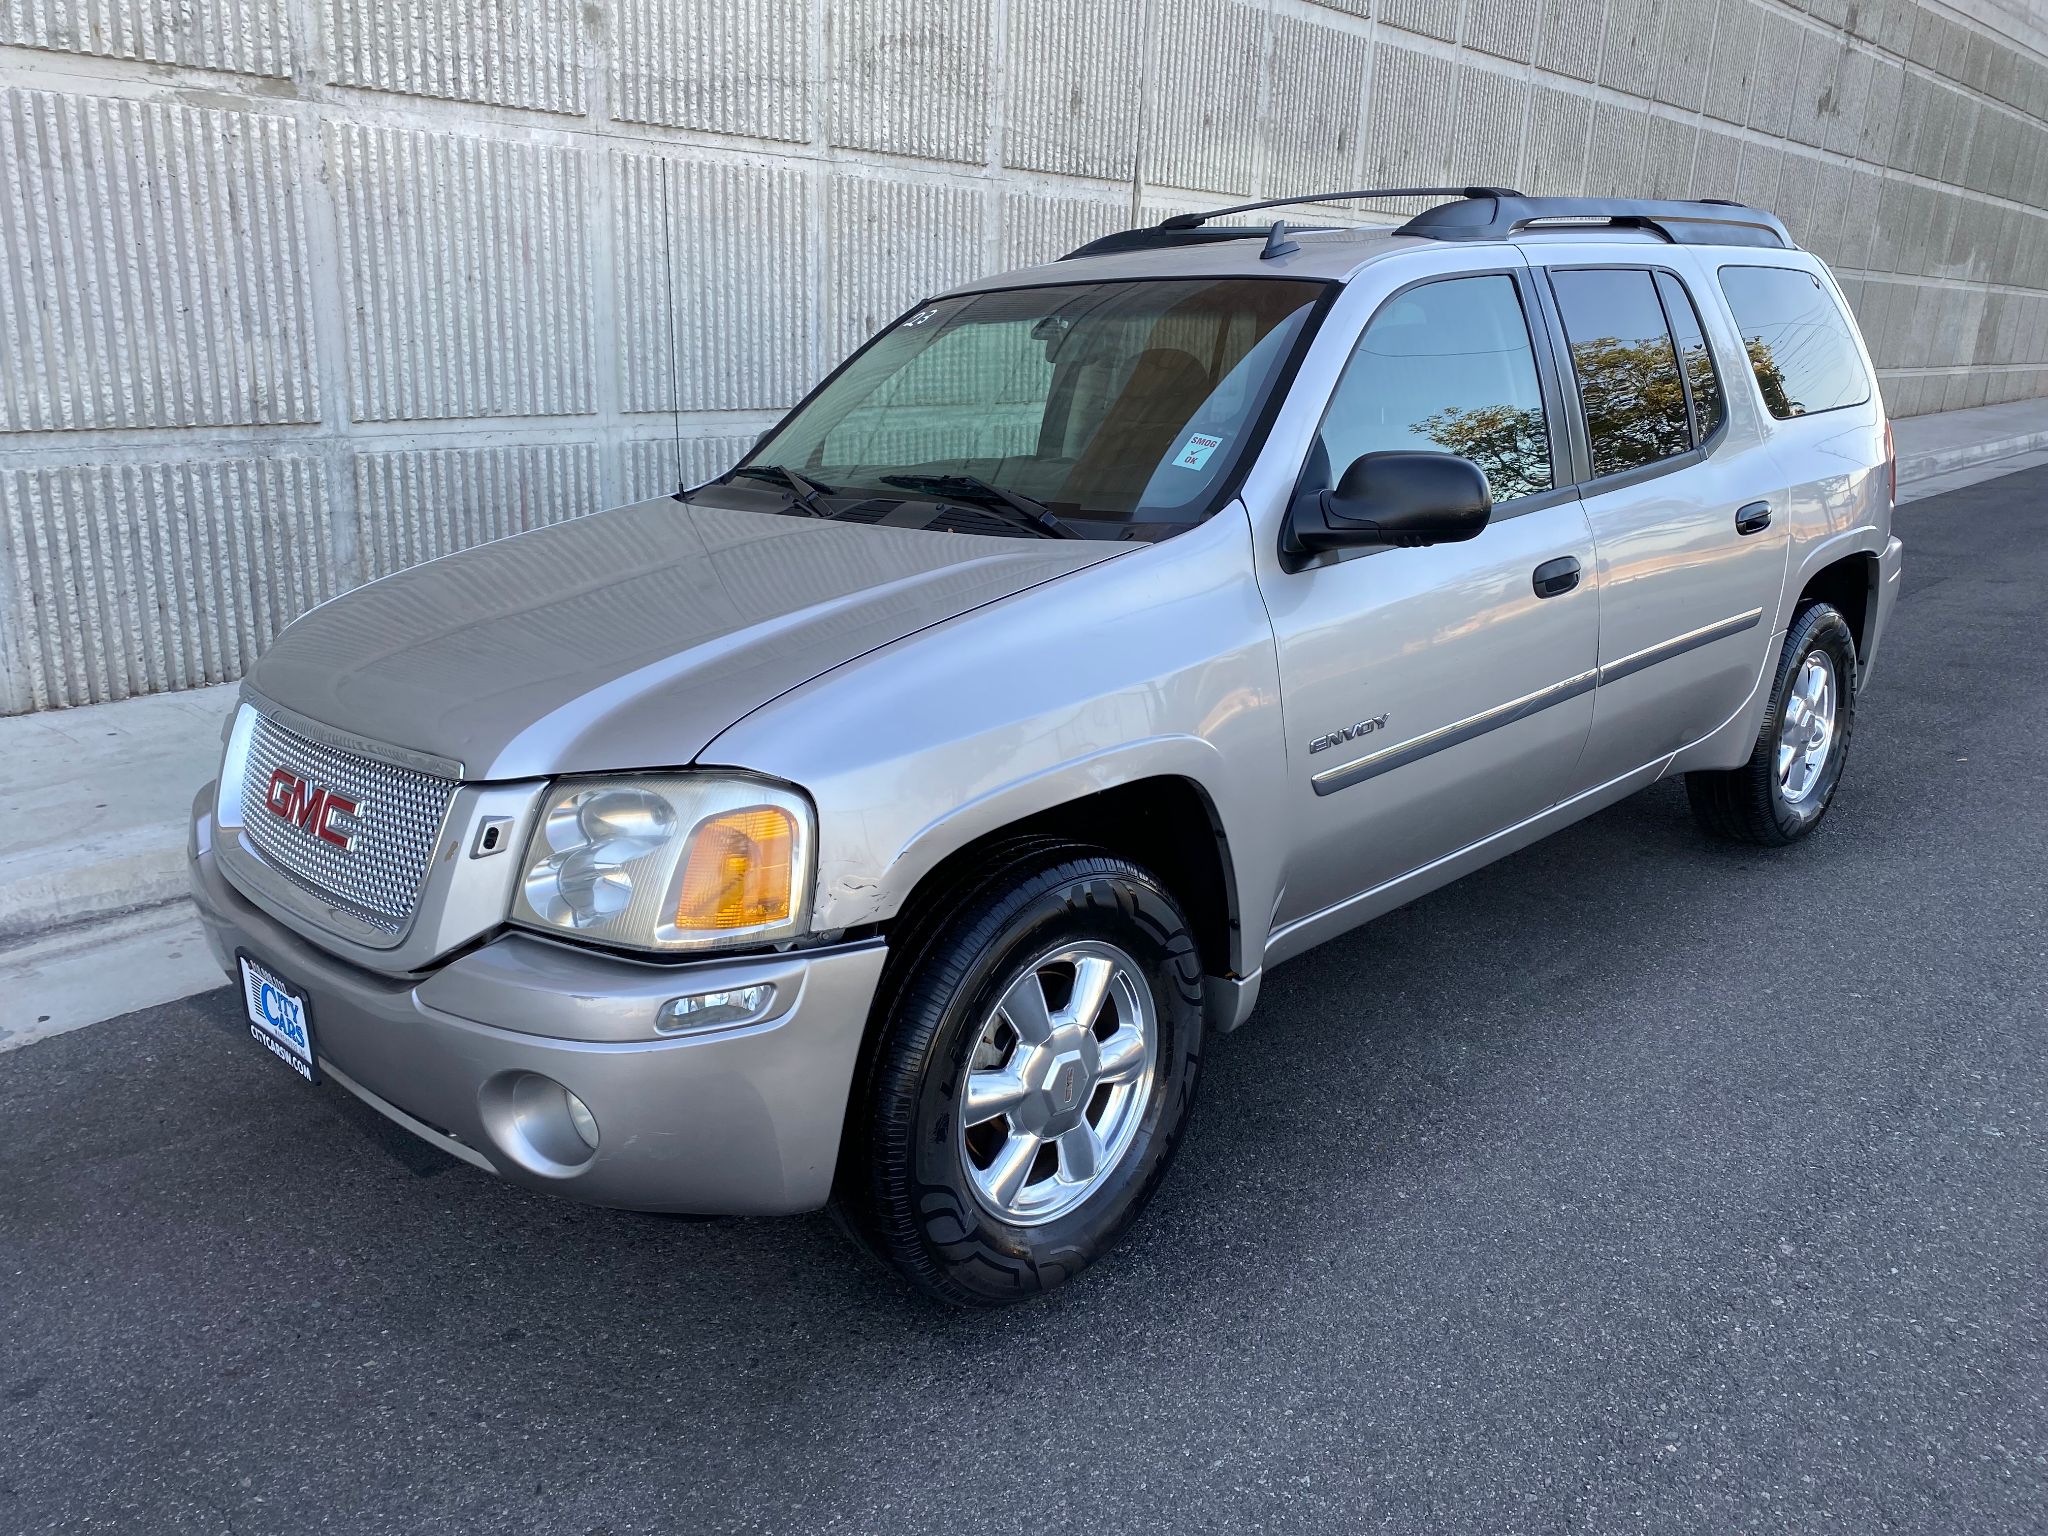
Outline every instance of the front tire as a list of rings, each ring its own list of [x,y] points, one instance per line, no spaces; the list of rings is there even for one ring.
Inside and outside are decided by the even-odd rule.
[[[857,1104],[842,1211],[865,1244],[926,1292],[956,1304],[984,1306],[1023,1300],[1070,1279],[1106,1252],[1145,1205],[1164,1174],[1192,1104],[1202,1036],[1202,969],[1187,921],[1166,887],[1140,866],[1090,849],[1040,848],[998,870],[950,909],[906,930],[911,951],[885,989],[886,1018],[872,1053],[864,1102]]]
[[[1688,772],[1685,782],[1692,810],[1702,827],[1716,836],[1762,846],[1785,846],[1811,833],[1827,813],[1841,778],[1853,728],[1859,663],[1854,636],[1840,612],[1826,603],[1813,603],[1798,611],[1781,652],[1771,702],[1750,760],[1736,770]]]

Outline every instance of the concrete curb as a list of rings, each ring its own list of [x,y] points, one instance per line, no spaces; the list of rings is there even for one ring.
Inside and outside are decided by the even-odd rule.
[[[2048,449],[2048,430],[2020,434],[1976,443],[1948,446],[1901,455],[1899,461],[1899,482],[1902,490],[1913,484],[1966,468],[2022,454]]]
[[[68,849],[34,851],[0,858],[0,953],[12,943],[60,927],[184,898],[186,892],[185,859],[187,828],[181,823],[162,823],[126,832],[119,841],[102,837],[89,838]]]

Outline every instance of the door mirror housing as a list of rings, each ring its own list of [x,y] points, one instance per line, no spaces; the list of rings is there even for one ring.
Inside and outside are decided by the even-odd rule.
[[[1286,552],[1297,556],[1359,546],[1417,546],[1469,540],[1482,531],[1490,518],[1492,498],[1484,473],[1471,460],[1445,453],[1413,451],[1382,451],[1362,455],[1346,469],[1335,488],[1301,493],[1290,510],[1287,526]]]

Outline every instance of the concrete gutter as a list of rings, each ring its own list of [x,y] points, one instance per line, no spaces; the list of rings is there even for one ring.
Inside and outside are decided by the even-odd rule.
[[[229,685],[0,720],[0,1025],[0,1052],[44,1036],[221,985],[185,893],[186,820],[193,794],[216,770],[223,726],[237,692]],[[2048,460],[2048,399],[1905,419],[1895,425],[1902,503]]]

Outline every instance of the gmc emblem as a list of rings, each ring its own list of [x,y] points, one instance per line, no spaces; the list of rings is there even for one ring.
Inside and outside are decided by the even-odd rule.
[[[275,815],[345,851],[353,851],[355,841],[353,829],[338,829],[335,824],[336,817],[354,818],[360,812],[358,803],[332,790],[316,787],[281,766],[272,772],[265,799],[266,808]]]

